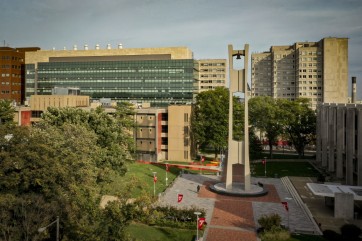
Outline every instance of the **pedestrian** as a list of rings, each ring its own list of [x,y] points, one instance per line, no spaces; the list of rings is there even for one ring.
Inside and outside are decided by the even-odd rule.
[[[197,189],[197,194],[200,190],[200,186],[198,184]]]

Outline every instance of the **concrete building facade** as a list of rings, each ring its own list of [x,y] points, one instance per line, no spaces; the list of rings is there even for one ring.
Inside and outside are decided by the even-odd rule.
[[[200,60],[195,60],[194,71],[194,96],[204,91],[216,89],[214,88],[218,87],[226,87],[226,82],[227,78],[226,73],[227,73],[226,66],[226,59],[202,59]]]
[[[24,99],[24,88],[25,78],[24,74],[25,68],[25,52],[30,51],[35,51],[41,49],[36,47],[22,48],[0,47],[0,99],[10,100],[19,105],[23,103]]]
[[[142,160],[155,162],[160,161],[182,161],[191,162],[191,156],[192,146],[190,134],[191,105],[172,105],[162,108],[151,108],[146,102],[143,106],[135,105],[135,119],[137,127],[134,132],[134,136],[136,144],[137,159]],[[16,111],[14,121],[23,126],[29,126],[39,121],[42,113],[46,111],[48,107],[58,107],[56,108],[71,107],[80,108],[88,111],[102,105],[107,113],[115,113],[114,106],[103,105],[100,101],[91,103],[89,96],[73,95],[34,95],[30,97],[29,106],[25,107],[18,107]]]
[[[362,186],[362,104],[339,104],[329,103],[327,104],[319,104],[317,110],[317,153],[317,161],[330,173],[347,185],[355,185]]]
[[[43,50],[25,54],[26,67],[26,96],[37,95],[50,95],[53,87],[75,87],[80,88],[81,94],[90,96],[91,100],[96,100],[102,98],[109,98],[118,102],[123,101],[138,103],[147,102],[156,107],[165,106],[172,104],[182,104],[191,103],[193,95],[193,70],[194,66],[193,53],[186,47],[124,49],[123,48],[111,49],[109,45],[106,50],[98,48],[91,50],[87,47],[83,50],[74,49],[70,50]]]
[[[166,108],[146,108],[136,109],[136,119],[137,127],[135,135],[136,142],[137,156],[137,160],[151,161],[156,162],[161,160],[176,161],[182,161],[191,162],[191,148],[190,129],[191,105],[171,105]]]
[[[251,79],[252,87],[251,85],[252,96],[270,96],[276,98],[285,98],[291,100],[301,97],[310,99],[312,108],[315,109],[319,103],[347,103],[348,97],[348,38],[335,38],[329,37],[321,39],[319,42],[297,42],[292,45],[282,46],[272,46],[268,52],[252,54]]]

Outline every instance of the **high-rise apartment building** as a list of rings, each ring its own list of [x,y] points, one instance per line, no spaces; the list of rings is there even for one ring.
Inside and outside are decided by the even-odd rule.
[[[214,89],[217,87],[226,87],[226,59],[204,59],[195,61],[194,74],[194,96],[201,92]]]
[[[348,38],[335,38],[329,37],[321,39],[319,42],[298,42],[288,46],[272,46],[269,52],[257,53],[252,54],[252,64],[251,75],[252,87],[251,86],[252,96],[271,96],[275,98],[285,98],[291,100],[300,97],[311,99],[311,106],[314,110],[318,103],[347,103],[348,95]]]
[[[109,45],[106,49],[99,49],[99,45],[92,51],[86,45],[84,50],[72,49],[74,50],[44,50],[26,53],[26,97],[33,95],[49,95],[54,87],[75,87],[80,89],[82,95],[89,95],[92,101],[104,98],[109,98],[116,101],[125,101],[139,103],[150,102],[152,106],[167,106],[171,104],[186,104],[192,102],[193,92],[193,70],[194,64],[193,53],[186,47],[124,49],[120,47],[112,50]]]
[[[17,104],[22,104],[24,99],[24,69],[25,64],[24,60],[26,51],[35,51],[40,49],[38,48],[18,48],[4,47],[0,47],[0,99],[4,99],[13,101]]]

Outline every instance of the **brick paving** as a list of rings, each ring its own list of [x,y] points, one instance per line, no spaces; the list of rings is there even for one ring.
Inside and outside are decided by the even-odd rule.
[[[311,225],[307,217],[303,217],[303,213],[293,200],[288,201],[290,209],[288,214],[285,210],[280,202],[291,196],[278,178],[252,178],[250,182],[255,183],[262,182],[269,191],[267,195],[260,197],[237,197],[221,195],[210,191],[208,188],[209,184],[220,182],[221,177],[213,176],[186,174],[181,175],[183,176],[178,177],[171,187],[167,189],[165,193],[160,196],[159,203],[181,207],[187,207],[194,206],[206,210],[206,220],[207,224],[202,241],[218,241],[222,240],[235,241],[257,241],[256,229],[258,228],[257,220],[264,214],[278,213],[282,218],[282,222],[285,226],[289,225],[296,229],[310,228]],[[177,193],[182,193],[185,197],[181,203],[177,203]],[[201,186],[199,193],[196,192],[198,184]]]

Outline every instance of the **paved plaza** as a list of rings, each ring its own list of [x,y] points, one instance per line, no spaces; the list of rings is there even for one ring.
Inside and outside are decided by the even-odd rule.
[[[159,204],[164,205],[170,205],[178,207],[189,207],[193,206],[206,210],[206,220],[207,224],[202,240],[207,241],[218,241],[222,240],[237,241],[254,241],[258,240],[256,231],[259,226],[257,220],[263,215],[267,214],[278,213],[282,218],[282,225],[288,227],[293,231],[318,232],[308,216],[298,205],[284,186],[280,179],[276,178],[252,178],[251,181],[255,184],[259,182],[263,183],[269,192],[267,195],[260,197],[236,197],[220,195],[210,191],[207,185],[220,182],[220,176],[206,175],[183,174],[176,179],[173,184],[160,197]],[[288,213],[280,202],[288,202],[289,211]],[[177,201],[177,194],[183,194],[183,200],[179,204]],[[199,193],[197,190],[198,185],[201,186]]]

